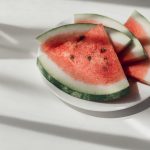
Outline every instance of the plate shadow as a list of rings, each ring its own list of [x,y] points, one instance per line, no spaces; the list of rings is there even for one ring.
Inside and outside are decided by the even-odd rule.
[[[0,24],[0,58],[32,58],[36,56],[37,55],[37,51],[38,45],[36,40],[35,39],[37,35],[43,32],[43,29],[39,28],[26,28],[12,25],[4,24]]]

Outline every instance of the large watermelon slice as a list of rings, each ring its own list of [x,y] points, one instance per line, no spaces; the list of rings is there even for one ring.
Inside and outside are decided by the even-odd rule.
[[[74,17],[75,22],[78,23],[87,23],[102,24],[107,27],[109,27],[117,30],[121,32],[122,32],[128,36],[132,39],[132,42],[127,48],[120,56],[121,59],[120,59],[123,63],[127,63],[135,61],[144,59],[146,56],[142,46],[138,39],[134,37],[134,35],[123,25],[117,21],[111,18],[104,16],[96,14],[75,14]]]
[[[137,79],[138,80],[143,82],[147,84],[150,84],[150,22],[143,16],[138,12],[136,11],[134,11],[125,24],[126,27],[139,39],[143,46],[145,50],[149,57],[149,60],[144,61],[131,65],[127,67],[126,66],[126,71],[128,75]]]
[[[129,84],[124,73],[116,54],[104,28],[102,25],[84,24],[73,24],[59,27],[48,31],[37,38],[41,43],[41,47],[40,52],[37,63],[41,71],[47,80],[65,92],[73,96],[83,99],[97,101],[102,101],[112,100],[120,97],[127,94],[129,90]]]

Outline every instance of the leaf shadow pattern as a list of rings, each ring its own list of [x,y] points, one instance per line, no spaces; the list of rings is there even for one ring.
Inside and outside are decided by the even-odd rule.
[[[139,0],[86,0],[87,3],[87,1],[90,2],[94,2],[101,3],[99,2],[106,3],[115,4],[122,5],[133,6],[146,7],[150,7],[150,1],[148,0],[141,0],[143,1]],[[83,0],[77,0],[80,1],[85,1]]]
[[[4,74],[0,74],[0,85],[4,87],[10,88],[12,90],[17,91],[21,93],[26,92],[26,94],[30,94],[31,95],[32,93],[32,97],[34,95],[39,95],[45,97],[43,96],[48,95],[49,91],[49,90],[44,89],[46,88],[41,87],[36,84],[29,82],[28,82],[25,80],[17,78],[17,77],[15,78],[9,75]],[[29,73],[30,75],[30,72]]]
[[[32,58],[36,56],[37,52],[38,45],[35,39],[37,35],[41,33],[44,30],[40,28],[26,28],[12,25],[4,24],[0,24],[0,58]]]

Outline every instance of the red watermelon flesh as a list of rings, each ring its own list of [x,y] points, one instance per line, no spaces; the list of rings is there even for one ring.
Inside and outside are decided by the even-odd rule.
[[[131,51],[128,47],[122,53],[120,53],[119,57],[121,64],[127,64],[129,62],[131,64],[131,62],[134,62],[135,61],[134,58],[135,58],[135,54],[131,52],[128,52]],[[133,61],[131,61],[132,59]],[[130,60],[130,61],[129,60]]]
[[[125,47],[124,45],[120,43],[115,41],[115,42],[112,43],[115,49],[116,54],[117,53],[119,53],[126,48]]]
[[[142,44],[148,55],[150,58],[150,35],[148,35],[148,34],[145,30],[141,24],[132,17],[131,16],[125,24],[126,27],[134,34],[137,39],[139,39],[139,40]]]
[[[100,23],[95,20],[85,19],[87,20],[79,20],[78,22],[78,20],[74,23],[89,23],[98,24]]]
[[[150,60],[146,60],[144,61],[135,63],[135,64],[128,66],[124,68],[127,75],[134,78],[139,81],[150,85]]]
[[[115,49],[115,52],[118,53],[119,53],[123,50],[124,50],[125,47],[126,46],[116,41],[113,41],[112,43]],[[75,23],[86,23],[99,24],[96,20],[90,20],[86,19],[86,20],[75,21]]]
[[[125,24],[125,25],[139,40],[142,44],[149,58],[148,59],[148,60],[138,62],[134,64],[130,65],[129,66],[125,68],[127,75],[131,76],[132,77],[137,79],[137,80],[147,84],[150,84],[150,31],[149,33],[150,24],[146,18],[145,18],[140,14],[136,11],[135,11],[127,21]]]
[[[101,25],[97,25],[96,27],[85,33],[81,35],[78,33],[74,34],[74,35],[67,33],[67,35],[61,35],[66,38],[63,38],[60,36],[46,41],[42,46],[43,51],[59,66],[68,74],[75,79],[86,83],[98,85],[99,84],[105,85],[107,84],[111,84],[121,80],[125,78],[125,76],[117,56],[115,52],[107,34],[103,26]]]

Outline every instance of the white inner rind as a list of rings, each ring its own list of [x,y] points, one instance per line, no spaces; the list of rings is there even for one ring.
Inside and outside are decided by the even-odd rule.
[[[65,33],[70,33],[70,32],[72,33],[77,31],[83,33],[81,32],[85,32],[87,31],[96,25],[92,24],[84,24],[86,25],[76,24],[77,25],[73,24],[69,24],[71,25],[66,25],[52,29],[44,33],[38,37],[36,38],[42,43],[48,39],[54,36],[59,35]]]
[[[111,39],[114,44],[117,43],[118,43],[124,46],[128,44],[131,40],[129,37],[121,32],[119,32],[115,30],[109,28],[105,28],[107,32],[107,34],[108,32]]]
[[[61,83],[77,91],[90,94],[99,95],[103,95],[112,94],[120,91],[128,87],[129,85],[129,84],[126,78],[122,79],[122,80],[117,82],[110,85],[94,85],[82,82],[83,81],[76,80],[63,71],[63,69],[61,68],[54,62],[44,53],[40,50],[40,56],[38,57],[42,65],[45,69],[50,75],[51,76]]]
[[[143,48],[140,42],[138,42],[140,41],[135,38],[133,38],[132,41],[132,45],[129,46],[131,46],[130,49],[132,49],[132,54],[136,57],[138,58],[145,55],[144,52]]]

